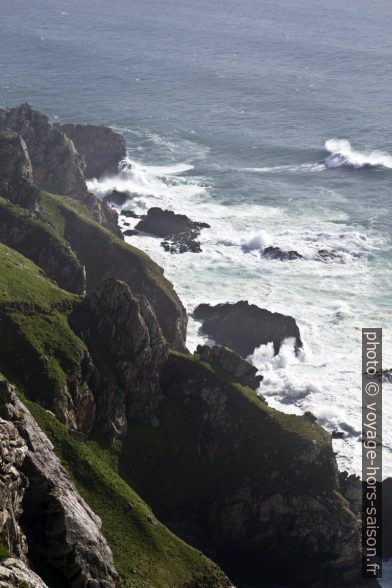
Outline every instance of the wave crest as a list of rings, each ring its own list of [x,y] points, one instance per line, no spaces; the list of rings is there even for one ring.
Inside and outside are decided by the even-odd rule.
[[[383,167],[388,169],[392,169],[392,155],[386,152],[380,150],[366,151],[358,151],[353,149],[349,141],[345,139],[332,138],[325,142],[325,149],[331,153],[325,160],[325,165],[329,168],[350,167],[356,169],[367,167]]]

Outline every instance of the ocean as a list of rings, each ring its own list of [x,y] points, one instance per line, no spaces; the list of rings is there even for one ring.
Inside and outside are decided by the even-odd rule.
[[[143,214],[150,206],[160,206],[212,225],[201,233],[202,254],[171,255],[161,248],[159,239],[143,235],[130,237],[128,241],[148,252],[163,267],[190,313],[198,303],[246,300],[267,309],[291,315],[298,321],[304,343],[303,352],[296,358],[288,341],[275,358],[270,346],[258,348],[250,359],[265,375],[260,390],[273,407],[299,414],[311,410],[328,430],[344,432],[344,438],[333,441],[340,468],[353,473],[361,473],[361,327],[383,327],[384,368],[392,368],[391,290],[392,286],[391,195],[392,165],[392,4],[386,0],[329,2],[266,0],[165,1],[149,0],[19,0],[1,1],[0,62],[0,106],[12,106],[27,101],[59,122],[89,122],[109,125],[126,136],[129,158],[118,175],[88,184],[98,196],[116,187],[133,195],[126,207]],[[384,384],[384,477],[392,475],[392,384]],[[261,257],[261,252],[268,244],[299,252],[304,258],[286,262]],[[205,339],[199,332],[200,324],[190,318],[188,346],[192,350]]]

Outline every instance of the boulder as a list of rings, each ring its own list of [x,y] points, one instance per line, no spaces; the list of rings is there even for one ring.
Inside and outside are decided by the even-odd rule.
[[[126,158],[126,146],[124,137],[108,127],[98,125],[86,124],[64,124],[59,127],[63,133],[72,140],[79,154],[83,156],[85,164],[84,174],[86,179],[99,178],[104,175],[116,174],[118,170],[118,165],[122,160]]]
[[[122,192],[117,190],[113,190],[109,193],[104,196],[103,201],[110,205],[111,204],[113,204],[120,207],[124,205],[127,200],[129,199],[129,194],[126,192]]]
[[[190,252],[195,253],[200,253],[202,250],[200,244],[200,242],[196,240],[198,233],[194,231],[181,233],[177,235],[173,235],[161,242],[161,246],[168,252],[173,254]]]
[[[296,353],[302,347],[302,343],[299,329],[294,318],[278,313],[274,313],[251,304],[246,301],[240,301],[236,303],[225,303],[214,306],[207,304],[200,304],[194,311],[193,315],[195,319],[202,321],[202,331],[218,344],[229,348],[244,357],[252,354],[257,347],[272,342],[275,355],[279,353],[282,342],[287,338],[293,338]]]
[[[228,348],[217,345],[211,347],[204,345],[198,345],[196,352],[200,357],[201,360],[207,361],[230,374],[235,379],[243,385],[251,388],[255,390],[260,386],[263,376],[257,374],[257,369],[237,354]]]
[[[27,149],[26,144],[21,136],[10,131],[4,131],[0,133],[0,195],[8,199],[13,203],[36,212],[38,209],[38,204],[40,197],[40,191],[34,184],[32,166]]]
[[[261,253],[262,257],[282,261],[290,261],[303,258],[303,256],[294,250],[282,250],[281,248],[273,246],[269,246],[264,249]]]

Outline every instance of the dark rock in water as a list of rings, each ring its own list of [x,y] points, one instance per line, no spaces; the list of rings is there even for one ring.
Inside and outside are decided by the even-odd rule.
[[[263,250],[261,255],[264,257],[281,261],[289,261],[303,258],[303,256],[294,250],[290,250],[286,251],[274,246],[269,246]]]
[[[237,380],[238,382],[255,390],[260,386],[263,376],[257,374],[257,369],[239,355],[231,350],[225,347],[217,345],[213,347],[198,345],[196,352],[200,357],[200,359],[207,361],[227,372]]]
[[[189,233],[193,232],[199,234],[201,229],[211,227],[206,223],[194,222],[185,215],[177,214],[172,211],[162,209],[157,207],[149,208],[147,215],[138,223],[137,228],[142,231],[161,237],[170,237],[174,235],[178,235],[184,233]]]
[[[123,216],[129,217],[132,218],[139,218],[139,215],[130,210],[127,210],[123,209],[120,214]]]
[[[86,165],[85,174],[85,179],[98,178],[106,174],[114,174],[118,171],[118,163],[126,157],[126,147],[124,137],[107,127],[88,124],[64,124],[59,127],[73,142],[77,150],[83,157]]]
[[[343,439],[345,437],[345,433],[343,431],[339,431],[335,430],[332,433],[332,439]]]
[[[34,184],[32,165],[29,156],[25,142],[21,136],[11,131],[5,131],[0,133],[0,195],[8,199],[13,203],[33,211],[37,211],[40,197],[40,191]]]
[[[168,252],[172,253],[172,254],[189,252],[198,253],[202,251],[201,249],[200,242],[196,240],[198,233],[192,231],[188,233],[187,232],[178,234],[179,235],[173,235],[161,242],[161,246]]]
[[[155,207],[148,210],[147,214],[136,226],[137,229],[160,237],[165,237],[165,239],[161,244],[164,249],[170,253],[201,252],[200,243],[195,239],[199,236],[201,229],[211,227],[206,223],[194,222],[185,215],[176,214],[172,211],[165,210]]]
[[[342,261],[342,256],[338,251],[331,249],[330,250],[326,249],[319,249],[317,252],[316,260],[328,262],[329,261],[334,261],[338,260]]]
[[[194,318],[202,320],[202,331],[214,340],[217,344],[226,346],[245,357],[253,353],[255,348],[272,341],[275,355],[279,352],[283,340],[287,338],[294,338],[296,352],[302,347],[302,343],[299,329],[294,318],[278,313],[274,313],[250,304],[246,301],[240,301],[236,303],[225,303],[214,306],[207,304],[200,304],[193,313]]]
[[[127,230],[123,231],[123,235],[128,236],[132,236],[138,234],[138,231],[131,229],[125,229]]]
[[[108,204],[112,203],[118,206],[123,206],[125,203],[129,198],[129,194],[126,192],[119,191],[117,190],[113,190],[113,191],[106,195],[103,199],[104,202]]]

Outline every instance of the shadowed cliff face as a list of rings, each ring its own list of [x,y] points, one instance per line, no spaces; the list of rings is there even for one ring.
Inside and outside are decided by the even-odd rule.
[[[125,436],[128,420],[135,417],[157,425],[157,410],[162,398],[159,385],[159,375],[162,367],[167,358],[167,345],[153,311],[145,297],[134,297],[126,283],[113,279],[106,279],[76,308],[71,318],[71,323],[88,347],[92,355],[96,368],[93,386],[97,409],[95,429],[99,436],[106,436],[110,439]]]
[[[122,472],[149,500],[159,514],[184,538],[204,546],[240,585],[276,586],[276,581],[284,586],[321,588],[365,586],[360,577],[360,531],[359,522],[340,492],[335,459],[329,435],[309,418],[283,414],[270,408],[250,390],[224,379],[224,375],[196,357],[171,356],[163,372],[161,383],[164,398],[158,415],[160,427],[155,429],[138,423],[129,426],[128,439],[123,453]]]

